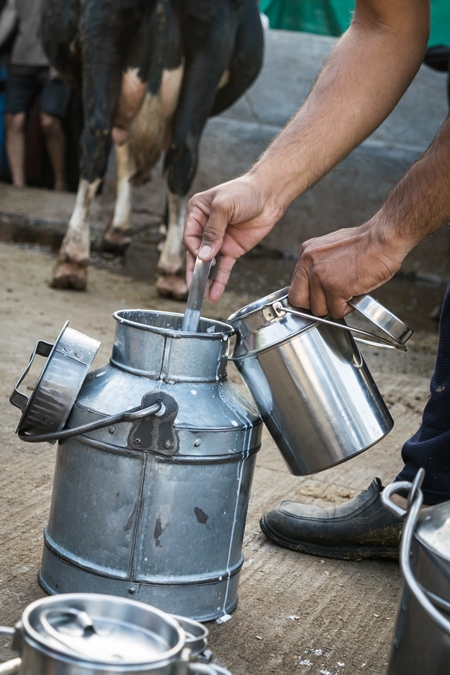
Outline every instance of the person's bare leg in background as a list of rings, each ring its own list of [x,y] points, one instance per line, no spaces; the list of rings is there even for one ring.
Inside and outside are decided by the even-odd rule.
[[[21,112],[14,114],[5,114],[6,146],[7,157],[13,185],[17,187],[25,187],[25,157],[26,153],[25,136],[26,113]]]
[[[52,167],[54,176],[54,189],[58,191],[66,191],[65,168],[65,137],[61,122],[59,118],[45,113],[40,114],[41,127],[45,138],[46,147]]]

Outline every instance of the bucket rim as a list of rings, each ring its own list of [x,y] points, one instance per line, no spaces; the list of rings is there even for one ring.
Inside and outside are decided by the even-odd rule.
[[[205,331],[199,332],[190,332],[181,330],[184,314],[175,312],[170,312],[159,310],[153,310],[137,308],[128,308],[115,311],[112,316],[118,324],[166,335],[170,335],[179,339],[186,337],[204,339],[222,339],[225,337],[231,337],[234,332],[234,328],[228,323],[218,320],[205,317],[200,317],[200,322],[206,322],[211,326],[216,326],[219,330],[212,332]],[[180,328],[157,326],[136,321],[124,315],[128,313],[138,313],[142,315],[162,315],[173,318],[179,319]]]

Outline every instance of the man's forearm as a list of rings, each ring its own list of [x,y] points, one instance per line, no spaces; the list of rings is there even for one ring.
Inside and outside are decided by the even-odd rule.
[[[382,207],[372,219],[374,227],[379,230],[387,245],[393,248],[397,245],[404,248],[407,252],[428,235],[450,220],[450,118],[448,116],[429,148],[409,170],[391,192]]]
[[[305,103],[263,154],[251,171],[261,184],[267,187],[284,210],[292,200],[315,183],[380,125],[394,108],[414,77],[422,61],[427,44],[429,17],[429,3],[425,0],[358,0],[352,25],[335,46]]]

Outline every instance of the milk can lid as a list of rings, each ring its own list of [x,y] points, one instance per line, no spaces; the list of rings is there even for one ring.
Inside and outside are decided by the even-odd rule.
[[[422,545],[440,557],[450,562],[450,502],[445,502],[426,509],[417,524],[415,535]]]
[[[183,649],[185,642],[184,632],[178,623],[170,616],[154,608],[132,600],[96,594],[68,594],[39,600],[28,607],[22,616],[23,632],[48,649],[73,659],[110,665],[145,664],[153,663],[173,658]]]

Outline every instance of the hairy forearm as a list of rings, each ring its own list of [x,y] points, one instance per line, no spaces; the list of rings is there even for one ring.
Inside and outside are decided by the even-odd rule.
[[[450,116],[444,123],[429,148],[410,169],[394,188],[381,208],[369,222],[373,230],[378,229],[381,237],[388,247],[403,249],[404,255],[423,239],[450,220]]]
[[[422,0],[397,0],[393,3],[382,0],[359,2],[350,28],[336,44],[305,103],[263,154],[250,172],[284,210],[292,200],[315,183],[379,126],[393,109],[409,85],[421,64],[427,43],[427,2]],[[411,20],[405,23],[405,11],[398,10],[398,4],[409,4]],[[392,16],[391,4],[397,8]]]

